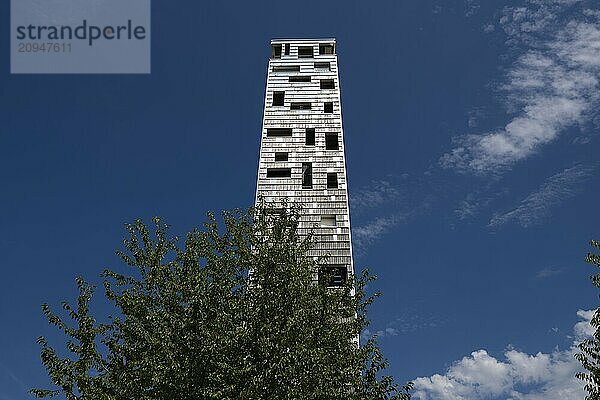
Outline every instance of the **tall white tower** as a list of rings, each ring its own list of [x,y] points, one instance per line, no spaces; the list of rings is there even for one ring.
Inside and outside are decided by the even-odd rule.
[[[307,234],[312,229],[315,233],[315,247],[308,255],[313,256],[329,255],[324,276],[334,276],[327,282],[322,282],[330,286],[338,286],[353,273],[353,265],[345,158],[345,151],[341,112],[340,87],[335,39],[283,39],[271,41],[272,52],[268,67],[260,152],[256,198],[262,197],[266,202],[277,203],[283,198],[302,206],[299,234]]]

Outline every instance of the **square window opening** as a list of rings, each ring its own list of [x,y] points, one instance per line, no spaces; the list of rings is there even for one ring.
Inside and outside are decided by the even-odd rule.
[[[344,285],[347,279],[348,273],[347,267],[342,265],[328,265],[326,266],[322,266],[319,270],[319,284],[328,287],[340,287]]]
[[[325,138],[326,146],[326,150],[339,150],[339,146],[338,135],[337,133],[326,133]]]
[[[324,103],[324,112],[327,113],[333,113],[333,102],[328,102]]]
[[[312,163],[302,163],[302,186],[304,189],[308,189],[312,188]]]
[[[323,227],[335,227],[337,226],[336,221],[336,215],[321,215],[321,219],[320,226]]]
[[[337,173],[327,173],[327,188],[330,189],[337,189],[338,187],[338,180]]]
[[[276,65],[278,66],[273,66],[273,72],[299,72],[300,70],[300,66],[294,65],[296,66],[284,65]]]
[[[289,78],[289,82],[294,83],[307,83],[311,82],[311,76],[301,75],[297,75],[299,76],[290,76]]]
[[[272,105],[275,106],[284,106],[284,102],[285,92],[283,91],[277,91],[273,93],[273,101]]]
[[[268,128],[267,131],[267,137],[291,137],[292,135],[292,128]]]
[[[275,161],[288,161],[288,153],[286,152],[276,152],[275,155]]]
[[[293,102],[292,104],[291,102],[290,109],[293,110],[310,110],[311,108],[311,103],[309,102]]]
[[[331,67],[330,62],[315,62],[314,64],[314,68],[315,70],[326,71],[330,71],[331,69]]]
[[[281,58],[282,52],[282,45],[280,44],[275,44],[273,45],[272,46],[272,58]]]
[[[291,176],[291,168],[268,168],[267,171],[267,178],[290,178]]]
[[[320,81],[320,89],[334,89],[335,87],[334,80],[332,79],[323,79],[321,80]]]
[[[319,54],[322,55],[333,55],[334,53],[334,44],[330,43],[321,43],[323,44],[319,44]]]
[[[298,57],[301,58],[313,58],[314,56],[314,50],[313,46],[299,46],[298,49]]]
[[[306,132],[305,143],[307,146],[314,146],[315,144],[315,128],[306,128]]]
[[[269,206],[265,211],[265,212],[267,215],[278,216],[284,215],[285,211],[285,209],[284,208],[280,208],[274,207]]]

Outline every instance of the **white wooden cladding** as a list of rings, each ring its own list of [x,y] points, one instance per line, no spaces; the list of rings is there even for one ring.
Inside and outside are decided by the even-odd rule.
[[[349,276],[353,276],[353,266],[345,159],[345,151],[342,124],[337,54],[319,54],[319,44],[335,44],[335,39],[291,39],[270,41],[272,45],[282,45],[281,57],[269,59],[261,139],[256,198],[263,197],[266,201],[278,204],[282,198],[301,205],[303,214],[300,221],[299,233],[304,235],[314,232],[315,246],[310,255],[316,257],[329,255],[327,265],[345,265]],[[302,188],[302,163],[312,163],[312,188]],[[291,178],[267,178],[267,170],[272,168],[291,168]],[[325,133],[335,133],[338,137],[338,150],[326,150],[325,145]],[[269,128],[291,128],[291,136],[266,136]],[[298,58],[298,46],[313,46],[313,58]],[[338,188],[327,188],[327,173],[337,173]],[[305,136],[307,128],[315,128],[315,145],[307,145]],[[283,105],[273,105],[273,92],[284,92]],[[335,226],[321,226],[321,215],[330,218],[335,215]],[[310,103],[311,109],[292,110],[291,103]],[[288,153],[288,161],[274,161],[276,153]],[[333,88],[321,89],[321,79],[333,81]],[[304,82],[290,81],[290,77],[309,76],[311,80]],[[325,113],[326,102],[333,102],[333,113]],[[285,56],[285,44],[290,44],[290,54]]]

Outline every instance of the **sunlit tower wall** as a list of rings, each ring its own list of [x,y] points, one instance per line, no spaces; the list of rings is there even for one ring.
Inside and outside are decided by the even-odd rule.
[[[279,204],[282,198],[302,206],[302,212],[299,229],[300,234],[306,234],[312,230],[315,234],[315,248],[308,254],[315,257],[329,255],[327,263],[322,269],[320,278],[327,277],[327,286],[340,286],[353,272],[353,264],[344,138],[343,134],[338,63],[335,39],[283,39],[271,41],[271,56],[268,65],[256,195],[256,202],[261,197],[267,202]]]

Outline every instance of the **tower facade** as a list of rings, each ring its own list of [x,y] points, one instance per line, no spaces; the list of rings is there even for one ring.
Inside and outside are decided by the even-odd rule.
[[[340,286],[353,272],[353,264],[344,141],[341,110],[339,73],[335,39],[286,39],[271,41],[271,56],[268,67],[260,150],[256,198],[262,197],[265,201],[277,204],[283,197],[302,206],[299,234],[307,234],[312,230],[315,235],[315,246],[308,255],[314,257],[329,255],[327,263],[321,270],[328,286]]]

